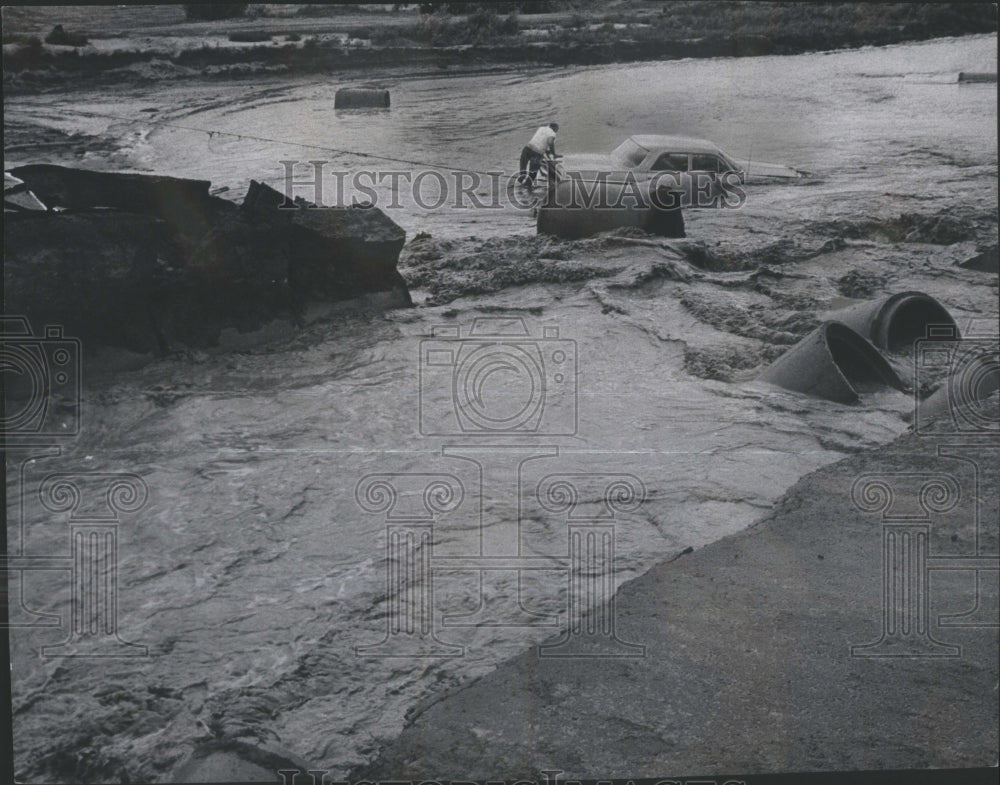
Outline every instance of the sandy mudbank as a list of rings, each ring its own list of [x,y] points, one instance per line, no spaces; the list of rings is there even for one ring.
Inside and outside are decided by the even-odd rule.
[[[877,510],[865,512],[852,502],[852,485],[870,472],[889,479],[899,497],[915,504],[920,480],[909,482],[904,473],[954,473],[965,491],[976,492],[969,464],[937,455],[948,438],[911,436],[812,473],[793,487],[770,515],[750,529],[658,567],[623,587],[617,595],[618,637],[647,646],[644,659],[543,659],[530,650],[473,684],[412,715],[407,729],[373,766],[354,772],[359,779],[533,776],[545,769],[562,769],[569,778],[611,772],[620,777],[679,772],[704,773],[994,766],[997,744],[997,629],[939,627],[937,613],[961,614],[975,608],[976,590],[972,573],[956,573],[931,585],[931,634],[950,657],[865,656],[918,650],[901,639],[877,649],[858,648],[879,640],[882,617],[881,521]],[[959,503],[962,513],[929,516],[931,556],[975,554],[978,521],[981,552],[996,554],[998,475],[987,453],[971,450],[968,457],[980,457],[979,495],[985,502],[977,517],[974,500]],[[996,579],[980,584],[979,602],[996,617]]]

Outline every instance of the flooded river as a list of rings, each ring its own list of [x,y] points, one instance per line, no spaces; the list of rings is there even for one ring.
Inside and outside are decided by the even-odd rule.
[[[91,660],[39,657],[40,647],[65,639],[65,628],[17,629],[12,635],[16,764],[26,778],[72,779],[74,770],[161,780],[196,743],[212,735],[249,738],[341,775],[373,758],[402,728],[406,711],[558,632],[568,611],[565,570],[461,569],[461,557],[566,560],[570,526],[588,523],[612,528],[616,561],[604,574],[617,586],[662,561],[748,527],[803,474],[904,432],[913,399],[894,390],[867,396],[855,407],[809,399],[753,384],[755,361],[779,354],[824,311],[846,302],[845,275],[869,275],[873,294],[919,288],[942,300],[961,325],[996,320],[995,285],[953,266],[997,225],[996,93],[992,85],[955,85],[958,70],[992,70],[997,37],[975,37],[789,57],[697,60],[499,74],[379,79],[393,94],[389,111],[343,112],[332,109],[339,80],[314,78],[157,86],[125,82],[119,93],[24,95],[6,100],[6,121],[110,137],[116,149],[84,152],[82,165],[206,178],[238,199],[251,177],[281,184],[281,160],[323,159],[344,170],[391,165],[354,154],[367,152],[479,171],[509,170],[535,125],[558,119],[560,152],[607,151],[630,133],[680,133],[710,138],[736,157],[782,162],[813,174],[805,183],[753,186],[744,210],[687,213],[688,242],[656,248],[619,239],[545,244],[526,210],[421,210],[405,193],[390,214],[408,233],[432,235],[406,248],[401,263],[419,307],[380,313],[316,312],[304,329],[276,326],[271,341],[235,351],[182,352],[133,370],[107,371],[101,357],[85,356],[81,432],[56,454],[8,456],[9,499],[27,489],[23,509],[8,509],[10,540],[36,556],[66,552],[68,519],[43,508],[32,491],[52,472],[133,472],[149,487],[148,502],[119,525],[119,635],[148,649],[148,656]],[[433,630],[452,658],[384,657],[376,647],[394,618],[392,527],[433,524]],[[24,603],[36,613],[66,614],[70,592],[63,572],[39,571],[25,578]],[[697,249],[737,261],[726,278],[683,280]],[[579,496],[570,513],[544,492],[554,477],[567,477]],[[605,487],[621,480],[635,499],[612,510],[601,502]],[[395,508],[365,495],[374,474],[399,494]],[[432,284],[453,269],[466,283],[446,296]],[[905,214],[917,233],[907,239],[892,235]],[[434,480],[451,488],[436,501],[422,495]],[[781,270],[747,284],[749,272],[768,264]],[[494,351],[479,377],[474,375],[476,351]],[[48,161],[82,163],[67,151],[54,151]],[[494,278],[500,268],[518,271],[507,284]],[[704,372],[714,357],[727,373]],[[84,492],[101,492],[91,475]]]

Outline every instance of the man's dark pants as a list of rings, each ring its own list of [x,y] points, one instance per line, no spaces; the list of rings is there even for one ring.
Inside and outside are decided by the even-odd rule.
[[[527,180],[534,184],[536,178],[541,164],[543,160],[543,155],[534,150],[530,146],[525,146],[522,151],[520,159],[518,182],[522,183]]]

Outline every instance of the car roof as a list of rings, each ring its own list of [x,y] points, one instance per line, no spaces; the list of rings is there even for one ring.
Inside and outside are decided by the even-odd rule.
[[[723,152],[714,144],[707,140],[691,137],[672,135],[634,135],[629,138],[641,146],[651,150],[655,148],[668,147],[677,152],[706,153],[719,153]]]

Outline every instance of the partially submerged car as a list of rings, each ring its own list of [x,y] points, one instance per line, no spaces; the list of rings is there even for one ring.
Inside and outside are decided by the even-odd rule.
[[[798,179],[807,175],[803,172],[784,165],[734,159],[709,141],[692,137],[668,135],[632,135],[608,154],[565,155],[557,168],[558,179],[577,175],[589,180],[602,176],[625,175],[628,171],[638,180],[653,178],[660,172],[706,173],[717,179],[719,175],[731,172],[736,174],[741,182],[763,179]]]
[[[729,156],[709,141],[690,137],[661,135],[635,135],[628,138],[610,153],[602,155],[568,155],[555,162],[555,182],[550,183],[538,212],[538,232],[574,239],[618,228],[639,227],[650,233],[670,237],[685,237],[682,208],[739,208],[747,201],[744,185],[748,180],[779,178],[796,179],[804,177],[804,173],[782,165],[741,162]]]

